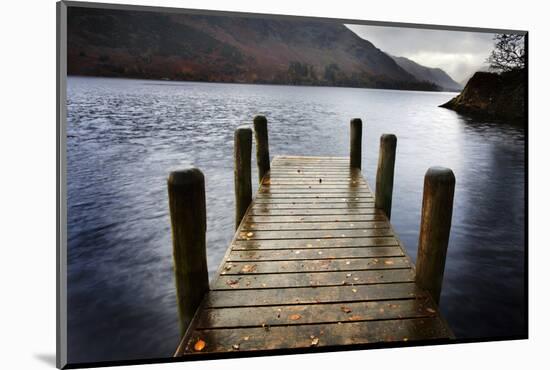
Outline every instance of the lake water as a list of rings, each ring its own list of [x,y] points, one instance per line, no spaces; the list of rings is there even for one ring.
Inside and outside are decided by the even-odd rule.
[[[197,165],[206,176],[208,231],[208,265],[211,276],[217,268],[234,232],[233,166],[233,132],[238,125],[250,123],[255,115],[262,114],[269,119],[270,154],[349,156],[349,119],[355,117],[363,118],[363,170],[370,184],[374,186],[380,134],[393,132],[398,138],[392,221],[410,256],[415,260],[419,227],[423,177],[428,167],[438,165],[452,168],[456,177],[455,206],[440,308],[458,338],[482,338],[525,334],[524,279],[525,232],[524,227],[524,130],[513,127],[468,119],[452,111],[437,107],[456,94],[344,88],[272,86],[68,77],[67,175],[68,179],[68,349],[70,362],[79,362],[170,357],[178,344],[178,319],[172,270],[171,242],[166,183],[167,174],[173,170]],[[258,178],[254,161],[252,179]]]

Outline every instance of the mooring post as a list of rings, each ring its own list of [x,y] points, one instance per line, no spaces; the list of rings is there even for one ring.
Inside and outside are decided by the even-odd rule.
[[[176,291],[180,322],[180,332],[183,337],[201,301],[209,289],[206,250],[206,215],[205,186],[204,175],[197,167],[184,170],[171,172],[167,180],[173,245],[173,253]]]
[[[420,232],[416,265],[416,280],[418,285],[429,292],[436,303],[439,304],[440,297],[451,225],[455,182],[455,177],[451,169],[440,167],[432,167],[425,173]]]
[[[380,144],[378,164],[376,180],[375,207],[384,211],[384,212],[389,220],[391,217],[392,197],[394,177],[394,170],[395,164],[397,139],[395,135],[391,134],[383,134],[380,139]]]
[[[235,130],[234,141],[234,175],[235,197],[235,202],[236,206],[235,211],[235,230],[239,227],[241,221],[246,211],[252,200],[251,167],[252,130],[249,126],[240,126]]]
[[[355,118],[350,121],[350,168],[356,168],[361,169],[361,165],[362,137],[362,122],[360,118]]]
[[[270,171],[269,145],[268,140],[268,133],[267,120],[265,116],[258,115],[253,119],[255,137],[256,145],[256,151],[258,171],[259,180],[260,184],[262,180],[266,173]]]

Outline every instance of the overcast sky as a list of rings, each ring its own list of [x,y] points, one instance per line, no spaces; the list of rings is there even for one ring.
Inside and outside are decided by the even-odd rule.
[[[485,60],[493,48],[493,34],[489,33],[464,32],[460,31],[448,31],[387,27],[359,25],[348,24],[347,27],[363,38],[371,42],[378,48],[394,56],[402,56],[428,67],[438,67],[444,70],[456,81],[461,83],[475,72],[486,66]]]

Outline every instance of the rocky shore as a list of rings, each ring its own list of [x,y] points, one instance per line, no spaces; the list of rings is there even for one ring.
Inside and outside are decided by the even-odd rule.
[[[525,104],[525,94],[526,76],[524,71],[515,71],[502,73],[478,72],[470,79],[461,93],[457,96],[441,106],[442,107],[454,110],[462,114],[480,117],[487,119],[507,121],[511,123],[524,123],[526,119]]]

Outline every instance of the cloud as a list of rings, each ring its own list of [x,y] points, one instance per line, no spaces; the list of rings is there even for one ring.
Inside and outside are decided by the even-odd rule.
[[[476,71],[486,69],[485,61],[493,47],[493,38],[494,34],[490,33],[417,29],[394,27],[371,26],[347,24],[346,26],[361,37],[371,42],[378,48],[392,55],[405,57],[428,67],[437,67],[443,69],[457,82],[461,82],[469,77]]]

